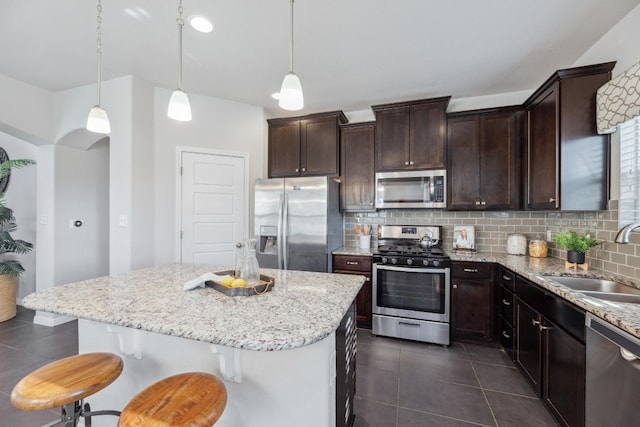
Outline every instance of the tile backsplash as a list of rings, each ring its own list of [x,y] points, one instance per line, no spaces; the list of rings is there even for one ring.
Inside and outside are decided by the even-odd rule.
[[[640,281],[640,233],[633,233],[629,244],[617,244],[613,241],[618,230],[618,220],[617,201],[611,201],[609,211],[555,211],[551,212],[531,211],[497,211],[485,212],[409,209],[385,210],[369,213],[346,213],[344,217],[344,245],[357,247],[359,243],[355,230],[357,223],[373,225],[371,247],[377,246],[377,224],[441,225],[443,229],[443,247],[447,252],[452,249],[454,225],[474,225],[476,235],[476,250],[483,252],[506,253],[507,235],[512,234],[523,234],[529,239],[546,239],[548,231],[552,235],[563,230],[575,230],[579,233],[591,233],[593,237],[603,243],[587,252],[586,262],[592,267]],[[565,258],[566,252],[557,248],[554,242],[548,242],[549,256]]]

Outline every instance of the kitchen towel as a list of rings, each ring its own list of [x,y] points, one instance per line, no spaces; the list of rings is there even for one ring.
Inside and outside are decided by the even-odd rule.
[[[210,272],[202,275],[196,278],[191,280],[184,283],[183,290],[185,291],[194,289],[198,287],[205,287],[205,282],[209,280],[213,280],[219,282],[226,276],[220,276]]]

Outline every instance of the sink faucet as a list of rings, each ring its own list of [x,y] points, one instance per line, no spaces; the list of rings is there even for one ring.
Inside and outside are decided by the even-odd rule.
[[[629,241],[630,233],[634,230],[638,228],[640,228],[640,222],[635,222],[637,223],[631,223],[625,226],[621,229],[620,229],[615,238],[615,242],[625,244],[629,243]]]

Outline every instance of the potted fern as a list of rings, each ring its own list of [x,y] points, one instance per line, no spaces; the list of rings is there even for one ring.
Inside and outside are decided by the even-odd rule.
[[[575,231],[564,231],[556,234],[553,239],[561,249],[567,250],[567,261],[572,263],[583,264],[585,261],[585,254],[589,249],[603,243],[594,239],[587,233],[580,235]]]
[[[3,189],[0,193],[0,322],[13,318],[16,314],[16,277],[25,271],[20,262],[14,259],[8,258],[6,254],[23,254],[29,252],[32,248],[32,244],[22,240],[13,238],[11,234],[17,229],[13,210],[6,206]],[[6,188],[7,179],[12,169],[16,168],[20,168],[34,163],[34,161],[25,159],[20,159],[16,160],[6,160],[0,164],[0,181],[4,180],[4,187]]]

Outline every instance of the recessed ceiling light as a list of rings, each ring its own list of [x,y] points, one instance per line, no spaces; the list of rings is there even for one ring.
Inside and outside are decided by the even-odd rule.
[[[204,33],[208,33],[212,31],[214,27],[212,23],[206,18],[199,15],[197,15],[190,18],[190,23],[193,28],[198,31]]]
[[[271,97],[276,100],[279,100],[280,98],[280,92],[274,92],[276,93],[272,93]]]

